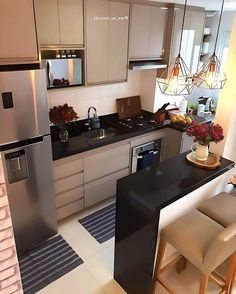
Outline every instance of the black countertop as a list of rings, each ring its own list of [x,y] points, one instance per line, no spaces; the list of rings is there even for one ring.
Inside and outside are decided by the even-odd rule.
[[[235,163],[222,157],[220,167],[214,170],[209,170],[196,167],[187,162],[186,155],[190,152],[186,152],[163,162],[156,164],[151,167],[130,175],[118,180],[118,186],[121,185],[127,187],[129,195],[137,200],[142,201],[142,204],[153,209],[157,207],[162,208],[195,190],[210,181],[234,167]]]
[[[152,277],[155,261],[155,256],[159,226],[160,210],[165,207],[228,171],[234,167],[235,163],[222,157],[221,160],[221,165],[218,169],[212,170],[201,169],[191,165],[185,159],[187,153],[184,153],[154,166],[123,178],[117,181],[116,208],[115,256],[114,273],[115,279],[128,294],[149,294],[153,293],[154,281]]]
[[[134,137],[145,134],[162,129],[168,127],[175,129],[181,132],[185,132],[187,128],[183,126],[175,125],[170,122],[170,120],[167,120],[163,123],[155,126],[151,125],[147,128],[143,129],[138,129],[133,131],[127,130],[128,131],[122,130],[124,131],[119,130],[113,126],[114,121],[118,121],[117,114],[113,114],[102,117],[100,117],[101,121],[101,128],[105,128],[112,131],[112,136],[110,136],[101,140],[92,141],[85,136],[80,135],[86,131],[85,124],[86,120],[79,121],[70,125],[69,128],[69,139],[68,143],[61,143],[58,139],[58,128],[54,126],[51,127],[52,143],[52,150],[53,160],[55,160],[87,151],[110,144]],[[206,119],[195,116],[193,118],[200,123],[208,122]],[[153,114],[144,111],[144,117],[150,118]]]

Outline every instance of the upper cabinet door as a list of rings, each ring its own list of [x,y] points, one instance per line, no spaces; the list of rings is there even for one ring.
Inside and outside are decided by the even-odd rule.
[[[127,78],[127,73],[128,69],[127,65],[128,61],[128,47],[129,13],[129,4],[125,3],[113,2],[109,2],[109,32],[108,43],[109,41],[108,48],[108,75],[110,81],[125,81]]]
[[[0,64],[28,63],[39,62],[37,40],[36,35],[34,13],[33,0],[1,0],[0,3]]]
[[[38,37],[40,45],[59,45],[60,43],[60,38],[59,17],[58,0],[35,0],[35,4],[36,18]]]
[[[167,18],[167,10],[159,8],[160,7],[132,4],[131,24],[130,41],[130,46],[129,57],[132,59],[148,59],[157,58],[162,56],[163,47],[165,30]]]
[[[50,45],[60,46],[83,47],[84,42],[83,39],[83,0],[35,0],[35,4],[37,27],[39,42],[41,46],[45,46]]]
[[[104,83],[108,81],[108,1],[102,0],[86,0],[86,19],[87,53],[87,81],[89,84],[98,83]]]
[[[61,44],[65,44],[72,45],[74,44],[83,46],[84,42],[83,33],[83,0],[59,0],[59,18],[60,26]]]
[[[132,4],[131,25],[130,36],[129,57],[132,58],[145,58],[148,56],[149,38],[149,29],[150,19],[151,9],[149,6],[139,5],[134,4],[133,6]]]
[[[148,57],[153,58],[154,58],[162,56],[163,52],[164,37],[165,33],[167,18],[167,9],[161,9],[158,7],[151,7],[150,25],[149,30],[149,40]]]

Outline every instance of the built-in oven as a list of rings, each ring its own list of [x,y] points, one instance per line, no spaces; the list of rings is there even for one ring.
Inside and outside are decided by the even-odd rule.
[[[153,141],[137,146],[132,149],[132,153],[131,172],[133,173],[151,166],[153,164],[161,161],[162,143],[162,139],[158,139],[158,140]]]

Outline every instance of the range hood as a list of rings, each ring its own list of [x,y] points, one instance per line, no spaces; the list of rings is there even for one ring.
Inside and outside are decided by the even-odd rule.
[[[136,61],[130,60],[129,63],[129,69],[132,70],[144,70],[159,69],[163,69],[167,67],[167,64],[163,63],[164,62],[160,59],[158,60],[134,60]]]

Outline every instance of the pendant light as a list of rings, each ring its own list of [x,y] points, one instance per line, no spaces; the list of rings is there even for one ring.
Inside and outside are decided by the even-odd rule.
[[[210,89],[221,89],[223,88],[225,84],[227,79],[225,73],[223,72],[221,64],[215,52],[219,35],[220,26],[223,12],[224,4],[224,0],[222,1],[222,5],[221,10],[219,21],[216,38],[215,42],[214,49],[212,56],[207,60],[205,61],[203,65],[195,76],[194,78],[194,82],[198,87]]]
[[[181,51],[182,42],[184,26],[185,17],[187,4],[187,0],[185,0],[184,10],[182,24],[181,33],[178,56],[173,60],[164,72],[157,81],[157,83],[162,93],[168,95],[187,95],[191,94],[193,87],[194,87],[192,73],[191,75],[190,71],[182,58],[180,53]]]

